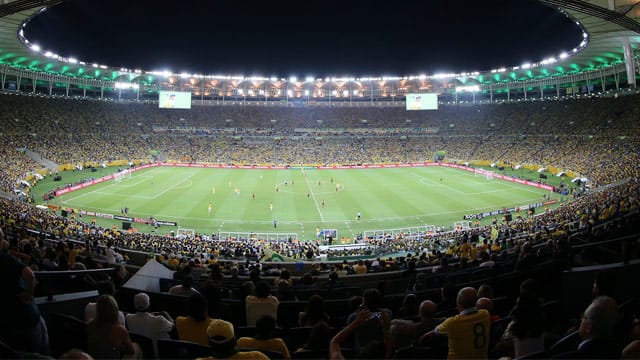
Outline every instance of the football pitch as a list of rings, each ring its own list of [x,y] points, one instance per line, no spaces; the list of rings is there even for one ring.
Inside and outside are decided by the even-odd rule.
[[[118,182],[111,180],[60,196],[49,202],[65,207],[117,215],[125,207],[129,208],[129,216],[140,218],[153,217],[160,220],[177,222],[179,227],[193,229],[200,233],[211,234],[220,232],[295,233],[302,240],[316,239],[316,229],[337,229],[339,238],[352,238],[366,231],[431,225],[451,227],[455,221],[462,221],[464,215],[540,202],[548,191],[497,179],[490,179],[462,170],[435,166],[405,168],[324,170],[292,169],[280,170],[155,167],[134,172]],[[151,226],[135,224],[139,231],[148,232],[152,230]],[[163,225],[158,232],[167,233],[177,228]],[[100,219],[102,226],[115,223]]]

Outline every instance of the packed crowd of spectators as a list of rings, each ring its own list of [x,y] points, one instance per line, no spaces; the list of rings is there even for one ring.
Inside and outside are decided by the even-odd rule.
[[[119,159],[146,159],[154,149],[170,159],[201,162],[282,163],[351,163],[424,161],[443,149],[451,159],[480,159],[553,165],[578,171],[603,188],[591,191],[567,204],[534,217],[523,214],[510,221],[496,219],[492,225],[430,234],[364,239],[353,249],[329,251],[332,257],[367,255],[367,259],[314,263],[311,271],[295,277],[282,265],[263,262],[268,253],[276,253],[299,262],[320,256],[320,244],[313,242],[213,239],[198,235],[180,240],[151,234],[130,234],[62,217],[19,201],[0,199],[0,265],[3,288],[9,292],[1,297],[5,323],[0,332],[0,339],[14,349],[65,358],[140,356],[141,349],[134,339],[151,339],[145,358],[157,355],[163,340],[186,340],[201,347],[197,356],[215,358],[308,358],[524,358],[639,358],[638,317],[606,288],[611,282],[596,278],[588,307],[577,309],[583,317],[564,321],[550,311],[540,284],[526,278],[506,309],[500,309],[492,287],[455,283],[453,274],[473,274],[484,268],[526,274],[536,266],[552,263],[543,276],[552,277],[573,264],[595,265],[603,260],[588,251],[573,251],[575,245],[609,239],[635,231],[640,203],[637,96],[604,99],[477,106],[445,106],[437,112],[406,112],[401,109],[197,107],[189,111],[164,111],[150,105],[39,98],[2,95],[0,119],[5,125],[2,134],[0,184],[5,191],[21,176],[37,167],[17,150],[26,147],[57,163],[100,162]],[[44,320],[34,300],[37,270],[97,269],[114,266],[115,272],[74,277],[69,290],[98,289],[100,297],[86,304],[83,319],[76,323],[80,338],[46,330],[58,324]],[[162,296],[187,307],[178,313],[151,312],[156,294],[116,295],[130,275],[125,265],[131,265],[128,249],[142,251],[175,272],[174,283]],[[360,289],[359,297],[341,298],[345,278],[380,272],[396,275],[390,281],[403,284],[401,302],[394,302],[377,288]],[[296,137],[293,128],[364,128],[437,127],[437,134],[408,136],[369,133]],[[153,127],[236,128],[231,136],[206,132],[154,132]],[[292,311],[295,325],[307,331],[300,342],[277,331]],[[620,251],[624,260],[639,256],[636,237],[610,252]],[[65,354],[50,354],[49,335],[59,344],[63,336],[76,350],[64,347]],[[221,297],[232,296],[242,306],[231,312]],[[337,315],[328,299],[349,307],[347,315]],[[124,314],[125,302],[131,302],[132,312]],[[507,294],[513,289],[497,288],[496,292]],[[307,301],[303,309],[289,307]],[[549,346],[565,334],[571,335]]]
[[[608,98],[487,105],[442,106],[438,111],[408,112],[401,108],[309,108],[226,106],[196,106],[190,110],[160,110],[153,104],[126,104],[88,100],[67,100],[2,94],[0,119],[5,125],[2,134],[2,170],[0,178],[3,191],[12,190],[18,180],[40,166],[17,150],[26,148],[55,163],[79,165],[117,160],[144,160],[161,159],[203,163],[342,164],[419,162],[432,160],[435,152],[444,152],[447,159],[462,161],[475,160],[502,161],[514,164],[534,164],[575,171],[588,178],[597,186],[638,175],[638,158],[640,153],[639,130],[635,122],[638,116],[637,95]]]

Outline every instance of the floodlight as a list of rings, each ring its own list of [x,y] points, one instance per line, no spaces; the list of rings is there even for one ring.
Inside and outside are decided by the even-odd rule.
[[[523,69],[527,69],[531,68],[531,64],[529,63],[524,63],[526,64],[522,64],[521,67]]]
[[[45,54],[45,56],[51,58],[49,57],[53,57],[54,54],[50,51],[47,51]]]
[[[314,77],[312,76],[307,76],[305,80],[307,82],[312,82],[314,81]]]
[[[76,58],[70,57],[69,56],[68,61],[70,63],[75,64],[79,61]]]
[[[31,46],[31,50],[36,51],[34,52],[39,52],[40,50],[40,46],[36,44],[34,44]]]

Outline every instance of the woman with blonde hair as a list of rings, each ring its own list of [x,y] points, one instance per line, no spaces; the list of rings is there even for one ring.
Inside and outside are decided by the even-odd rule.
[[[96,359],[119,359],[126,355],[131,356],[135,354],[136,350],[127,330],[124,326],[119,323],[119,309],[116,300],[110,295],[101,295],[96,302],[96,317],[87,326],[87,348],[89,353]]]

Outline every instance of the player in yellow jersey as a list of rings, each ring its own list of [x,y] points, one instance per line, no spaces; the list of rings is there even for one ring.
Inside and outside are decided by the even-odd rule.
[[[212,213],[212,205],[210,202],[208,205],[208,215],[211,215]]]
[[[270,201],[269,206],[270,211],[273,211],[273,205]]]

